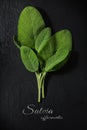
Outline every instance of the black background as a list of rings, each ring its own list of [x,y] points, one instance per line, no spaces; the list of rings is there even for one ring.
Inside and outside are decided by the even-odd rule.
[[[47,129],[56,130],[61,130],[66,128],[70,130],[80,129],[85,130],[87,129],[86,125],[87,119],[87,66],[87,51],[86,53],[87,47],[87,36],[86,27],[87,29],[86,22],[87,24],[86,15],[86,5],[83,0],[82,2],[63,0],[0,0],[0,130],[33,130],[38,129],[43,130]],[[47,74],[45,86],[47,87],[47,94],[46,99],[42,101],[39,105],[37,102],[37,88],[36,79],[34,74],[27,71],[24,67],[22,63],[20,58],[19,51],[15,46],[12,39],[13,35],[17,33],[17,21],[20,13],[23,8],[29,5],[34,6],[38,8],[43,16],[47,25],[53,27],[53,33],[59,30],[66,28],[70,29],[72,33],[73,37],[73,51],[70,59],[66,65],[58,72]],[[38,109],[42,106],[42,107],[47,108],[51,108],[55,111],[53,115],[57,115],[59,114],[63,116],[64,120],[51,120],[44,122],[40,120],[39,116],[35,115],[29,116],[24,116],[22,113],[23,108],[29,104],[35,104]]]

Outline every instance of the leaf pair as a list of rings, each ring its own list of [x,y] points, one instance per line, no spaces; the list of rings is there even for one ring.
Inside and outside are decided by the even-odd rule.
[[[37,9],[31,6],[24,8],[20,15],[18,22],[18,28],[17,36],[14,36],[14,42],[16,45],[20,50],[21,58],[23,63],[28,71],[37,73],[36,74],[37,79],[38,78],[37,82],[41,81],[42,82],[38,83],[39,89],[44,87],[43,77],[45,80],[45,76],[47,72],[54,71],[61,68],[67,61],[69,56],[72,49],[72,36],[70,31],[66,29],[64,30],[62,30],[56,33],[52,36],[51,35],[51,29],[50,27],[46,27],[45,23],[41,15]],[[39,94],[39,101],[40,99],[40,92]],[[44,92],[42,90],[42,92],[44,96]]]

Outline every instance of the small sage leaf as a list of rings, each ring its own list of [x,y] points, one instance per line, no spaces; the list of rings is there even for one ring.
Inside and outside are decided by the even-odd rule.
[[[56,49],[55,38],[53,36],[50,38],[49,39],[45,45],[44,44],[43,48],[39,53],[39,54],[44,61],[45,61],[55,53]]]
[[[21,58],[23,63],[28,71],[32,72],[36,72],[38,70],[39,64],[38,59],[36,55],[32,49],[28,47],[24,46],[23,45],[20,49],[21,54]]]
[[[43,50],[44,46],[48,43],[47,42],[51,36],[51,28],[47,27],[48,28],[44,28],[39,34],[35,42],[35,49],[36,49],[38,53],[42,50]]]

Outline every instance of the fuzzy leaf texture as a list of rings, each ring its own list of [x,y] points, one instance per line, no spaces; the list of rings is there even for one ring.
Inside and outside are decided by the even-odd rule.
[[[42,101],[41,100],[41,98],[45,98],[44,87],[45,78],[47,73],[52,71],[56,71],[63,67],[68,60],[70,56],[72,49],[72,36],[71,32],[67,29],[64,29],[55,33],[53,36],[51,33],[51,29],[50,27],[46,27],[45,23],[40,13],[35,7],[29,6],[27,8],[26,6],[20,14],[18,21],[17,31],[17,35],[13,37],[13,40],[16,46],[19,48],[21,59],[26,69],[31,72],[35,72],[36,78],[37,78],[38,92],[38,102]]]
[[[53,72],[53,69],[56,65],[56,68],[54,70],[55,71],[60,68],[66,63],[68,59],[68,55],[69,55],[72,48],[72,37],[70,31],[65,29],[65,30],[60,31],[53,35],[55,36],[51,37],[51,41],[53,39],[55,39],[55,42],[54,43],[56,47],[55,50],[56,52],[47,60],[46,61],[45,71],[49,72],[50,71],[52,70]],[[50,66],[50,63],[52,67],[51,68],[47,66]]]
[[[28,71],[33,72],[37,71],[38,70],[39,62],[38,64],[38,59],[36,55],[32,49],[28,47],[24,46],[23,45],[20,49],[21,54],[21,58],[23,63]]]
[[[31,6],[27,7],[25,7],[21,13],[18,21],[18,41],[22,44],[20,45],[25,45],[30,47],[33,48],[35,47],[35,41],[37,37],[37,36],[41,30],[45,27],[45,25],[44,21],[42,17],[37,9]]]
[[[35,44],[35,48],[39,54],[41,50],[43,50],[44,47],[51,36],[51,28],[47,27],[48,28],[44,28],[39,34],[36,40]]]

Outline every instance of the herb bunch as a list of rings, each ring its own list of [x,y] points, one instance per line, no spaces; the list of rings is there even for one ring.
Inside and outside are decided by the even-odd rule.
[[[42,101],[41,100],[41,98],[45,98],[44,87],[45,78],[47,73],[52,71],[56,71],[60,69],[67,61],[69,57],[70,53],[72,49],[72,37],[71,32],[67,29],[62,30],[57,32],[53,35],[51,33],[51,29],[50,27],[46,27],[45,23],[40,13],[35,7],[29,6],[24,8],[19,17],[17,29],[17,36],[14,36],[13,40],[14,40],[15,45],[19,48],[20,52],[21,59],[25,67],[28,71],[36,73],[35,74],[37,79],[38,89],[38,102]]]

